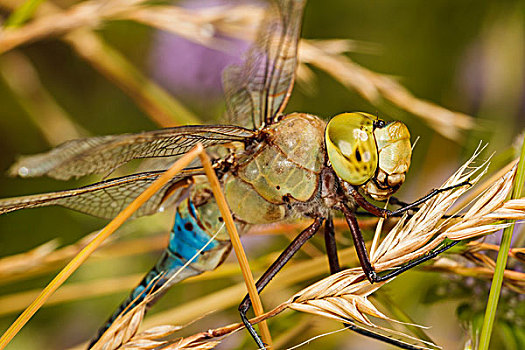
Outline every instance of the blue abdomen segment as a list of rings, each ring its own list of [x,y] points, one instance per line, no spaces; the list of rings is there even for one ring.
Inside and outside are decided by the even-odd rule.
[[[179,205],[169,240],[168,246],[153,268],[146,275],[108,320],[91,342],[89,348],[93,345],[120,315],[126,313],[141,302],[148,296],[165,286],[165,288],[148,303],[147,307],[151,307],[158,297],[172,285],[186,278],[197,275],[205,271],[212,270],[222,263],[231,248],[230,241],[211,239],[215,232],[209,232],[212,228],[216,230],[218,225],[208,225],[208,231],[200,221],[200,210],[207,210],[207,212],[218,210],[214,201],[210,201],[197,209],[189,198]]]
[[[210,242],[211,235],[200,226],[197,220],[197,214],[194,206],[192,202],[188,200],[188,210],[182,212],[178,211],[177,212],[168,247],[168,252],[181,261],[187,261],[192,260],[192,263],[198,263],[200,253],[212,251],[220,243],[212,239]]]

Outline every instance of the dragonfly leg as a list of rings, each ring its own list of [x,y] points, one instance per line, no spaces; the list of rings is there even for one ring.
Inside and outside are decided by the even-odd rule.
[[[337,273],[341,270],[339,262],[337,248],[335,238],[335,233],[333,221],[332,217],[329,217],[325,222],[325,245],[331,274]]]
[[[369,202],[368,202],[366,198],[358,192],[356,186],[346,186],[347,189],[356,201],[359,206],[376,216],[380,217],[387,218],[398,215],[407,211],[411,209],[417,209],[419,205],[423,203],[440,193],[448,191],[459,187],[466,186],[471,186],[471,184],[468,180],[454,185],[439,189],[434,189],[429,193],[423,197],[413,202],[408,204],[398,201],[398,204],[404,204],[404,206],[400,208],[393,211],[381,208],[380,208]]]
[[[354,214],[348,207],[345,203],[341,203],[335,208],[340,210],[343,214],[349,227],[353,240],[355,249],[359,260],[366,277],[373,284],[376,280],[377,276],[375,271],[371,264],[364,240],[360,230],[358,224],[357,220]]]
[[[411,204],[402,201],[397,198],[398,197],[391,196],[389,200],[389,204],[393,205],[397,205],[403,208],[410,205]],[[462,217],[462,214],[456,214],[452,215],[443,215],[442,217],[443,219],[454,218],[458,218]],[[419,208],[421,207],[411,207],[410,209],[416,212],[421,209]],[[397,212],[396,214],[390,215],[393,216],[401,216],[405,213],[401,212]],[[449,189],[451,188],[446,188],[444,189],[440,189],[443,190]],[[374,214],[368,213],[369,215],[373,215]],[[455,185],[451,187],[455,187],[457,185]],[[410,213],[408,217],[411,217]]]
[[[361,265],[367,279],[372,283],[381,282],[394,277],[412,268],[433,258],[452,247],[461,241],[455,241],[448,243],[444,246],[433,251],[387,273],[382,275],[378,275],[371,264],[364,240],[360,231],[357,220],[353,212],[343,203],[338,207],[343,213],[350,229],[354,243],[355,248]]]
[[[442,247],[437,249],[410,262],[393,270],[392,270],[385,274],[381,275],[376,275],[375,282],[379,282],[387,280],[396,276],[408,270],[429,260],[433,258],[456,245],[461,241],[453,241],[446,244]]]
[[[299,234],[289,245],[274,262],[263,274],[256,283],[258,294],[262,291],[271,280],[303,245],[319,230],[325,218],[317,217],[313,223]],[[264,349],[264,345],[261,339],[248,319],[246,315],[247,312],[251,306],[251,300],[247,294],[239,306],[239,310],[242,321],[253,338],[259,347]]]
[[[436,195],[443,192],[450,191],[450,190],[464,186],[473,186],[468,180],[457,184],[450,186],[438,189],[433,189],[431,192],[417,200],[409,204],[407,204],[400,208],[396,210],[392,211],[390,215],[395,215],[406,211],[410,209],[417,208],[421,204],[422,204]]]
[[[385,343],[390,344],[402,349],[411,350],[421,350],[428,349],[427,347],[423,347],[406,343],[391,337],[384,335],[365,329],[359,327],[354,324],[348,323],[344,323],[344,326],[350,330],[370,338],[378,340]]]

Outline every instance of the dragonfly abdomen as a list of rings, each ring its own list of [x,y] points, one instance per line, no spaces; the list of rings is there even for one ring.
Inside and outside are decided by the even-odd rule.
[[[114,322],[119,316],[126,313],[149,296],[153,298],[147,302],[147,308],[151,307],[160,296],[171,286],[185,279],[217,268],[224,260],[232,248],[219,211],[213,197],[208,195],[209,191],[206,184],[195,186],[189,198],[182,201],[177,208],[173,227],[170,234],[168,246],[156,264],[133,290],[127,298],[100,329],[97,335],[91,342],[90,347],[97,342],[102,335]],[[195,199],[198,205],[193,204]]]

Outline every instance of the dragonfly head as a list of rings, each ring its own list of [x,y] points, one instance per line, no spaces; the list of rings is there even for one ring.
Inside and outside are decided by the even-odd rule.
[[[411,155],[410,135],[406,125],[398,121],[386,123],[369,114],[360,112],[340,114],[332,118],[325,129],[325,141],[328,157],[335,173],[343,180],[353,185],[361,186],[366,194],[377,200],[384,200],[397,191],[404,181],[406,173],[410,165]]]

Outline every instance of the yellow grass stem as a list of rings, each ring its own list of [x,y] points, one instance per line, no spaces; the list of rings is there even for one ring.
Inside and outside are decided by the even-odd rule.
[[[101,279],[94,281],[88,281],[66,284],[52,295],[46,302],[45,307],[91,298],[100,297],[105,295],[128,291],[134,287],[143,277],[144,273],[137,273],[137,274]],[[0,296],[0,316],[4,316],[10,314],[20,312],[33,300],[40,294],[41,289],[35,289],[4,296]]]
[[[28,19],[32,17],[40,4],[41,4],[43,0],[27,0],[22,3],[20,7],[19,7],[9,16],[4,25],[5,28],[14,28],[18,27],[28,20]]]
[[[514,224],[513,222],[510,226],[504,229],[497,260],[488,300],[481,332],[479,348],[481,350],[488,350],[491,336],[496,314],[497,306],[503,281],[508,255],[510,248]],[[522,146],[520,160],[512,195],[512,199],[521,198],[522,191],[525,180],[525,141]]]
[[[36,126],[48,144],[52,146],[56,146],[68,140],[87,136],[87,132],[82,127],[72,120],[71,116],[62,108],[44,86],[41,81],[38,73],[29,58],[19,52],[15,51],[3,55],[0,65],[0,74],[13,93],[14,97],[18,103],[24,110],[32,123]]]
[[[228,232],[238,261],[245,281],[249,296],[253,306],[255,315],[258,316],[264,313],[261,301],[259,297],[253,276],[250,269],[249,264],[240,240],[233,218],[221,189],[219,181],[212,167],[210,159],[204,151],[199,155],[207,176]],[[270,333],[266,322],[260,322],[259,329],[263,340],[268,348],[272,349],[272,342]]]
[[[74,258],[59,273],[40,294],[16,320],[0,338],[0,350],[5,348],[12,339],[29,320],[40,308],[45,302],[72,274],[102,243],[108,237],[122,225],[125,221],[131,217],[136,210],[154,194],[174,177],[179,172],[191,163],[203,150],[202,145],[197,144],[194,148],[178,160],[142,193],[111,221],[108,225],[104,227],[94,239]]]

